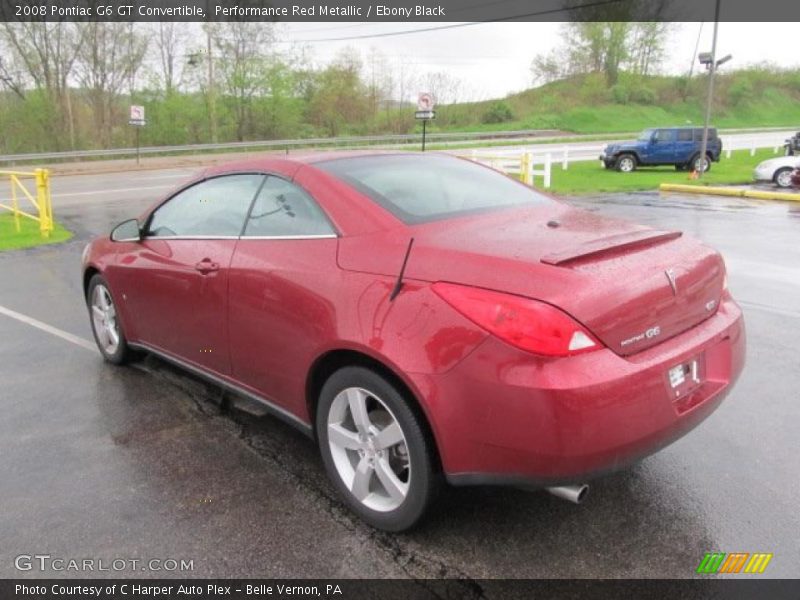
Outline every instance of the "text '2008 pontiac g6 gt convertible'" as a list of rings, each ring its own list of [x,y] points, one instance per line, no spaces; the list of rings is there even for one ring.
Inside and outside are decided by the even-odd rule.
[[[544,488],[578,502],[586,491],[585,480],[633,463],[679,438],[715,410],[744,367],[745,335],[741,311],[727,289],[724,261],[715,250],[676,231],[656,230],[578,210],[481,165],[444,155],[336,153],[295,158],[266,158],[211,168],[134,220],[123,222],[106,238],[94,239],[83,254],[83,283],[95,339],[106,361],[123,364],[136,351],[147,351],[263,405],[316,439],[328,475],[350,508],[373,527],[394,531],[406,530],[420,519],[441,485],[497,484]]]

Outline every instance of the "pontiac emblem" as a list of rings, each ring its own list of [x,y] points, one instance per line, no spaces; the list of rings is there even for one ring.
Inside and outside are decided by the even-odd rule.
[[[677,284],[675,271],[672,269],[665,270],[665,274],[668,280],[674,296],[677,296],[678,291],[677,288]]]

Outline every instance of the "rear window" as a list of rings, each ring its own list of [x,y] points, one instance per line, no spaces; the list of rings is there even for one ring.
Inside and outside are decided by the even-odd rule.
[[[496,171],[468,161],[441,155],[385,155],[337,159],[316,163],[317,167],[335,176],[369,197],[407,224],[422,223],[470,213],[520,205],[535,205],[551,203],[550,199]]]
[[[693,130],[689,129],[682,129],[678,131],[678,138],[677,136],[678,141],[693,141]]]
[[[703,136],[703,128],[694,129],[694,141],[701,141]],[[717,130],[714,128],[708,128],[708,140],[713,140],[717,138]]]

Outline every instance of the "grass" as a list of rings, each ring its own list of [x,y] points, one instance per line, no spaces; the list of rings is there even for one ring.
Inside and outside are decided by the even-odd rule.
[[[58,223],[54,222],[54,229],[47,238],[41,236],[38,222],[25,217],[20,218],[21,231],[17,233],[15,225],[13,214],[3,211],[0,215],[0,251],[28,248],[41,245],[58,243],[70,239],[73,234]]]
[[[731,185],[752,183],[752,171],[759,162],[779,155],[774,154],[771,149],[757,150],[755,156],[750,156],[749,150],[733,151],[730,160],[723,155],[719,163],[713,163],[710,171],[706,173],[701,181],[689,179],[689,173],[685,171],[677,171],[672,167],[642,167],[631,173],[623,173],[602,168],[598,161],[572,162],[567,171],[562,171],[560,163],[553,163],[551,175],[551,191],[561,194],[585,194],[603,192],[625,192],[657,189],[659,184],[664,183],[710,185]],[[541,177],[536,177],[536,187],[541,186]]]

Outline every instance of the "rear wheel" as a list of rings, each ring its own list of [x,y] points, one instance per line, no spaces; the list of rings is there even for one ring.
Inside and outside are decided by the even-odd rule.
[[[374,527],[389,531],[403,531],[413,526],[423,515],[436,493],[439,484],[434,449],[421,420],[402,393],[391,383],[375,372],[361,367],[346,367],[333,374],[323,386],[316,415],[316,427],[319,446],[327,473],[347,505],[365,521]]]
[[[778,170],[775,174],[773,178],[774,183],[778,186],[782,188],[788,188],[792,186],[792,168],[786,167]]]
[[[637,163],[635,156],[628,154],[621,154],[617,159],[615,165],[616,170],[622,172],[631,172],[636,169]]]
[[[691,163],[693,170],[697,172],[706,172],[710,171],[711,166],[711,162],[707,156],[704,158],[698,154],[692,159]]]
[[[117,312],[115,302],[107,283],[100,274],[95,274],[90,281],[87,292],[87,303],[89,310],[92,329],[96,343],[104,359],[115,364],[122,364],[131,358],[132,352],[128,346]]]

